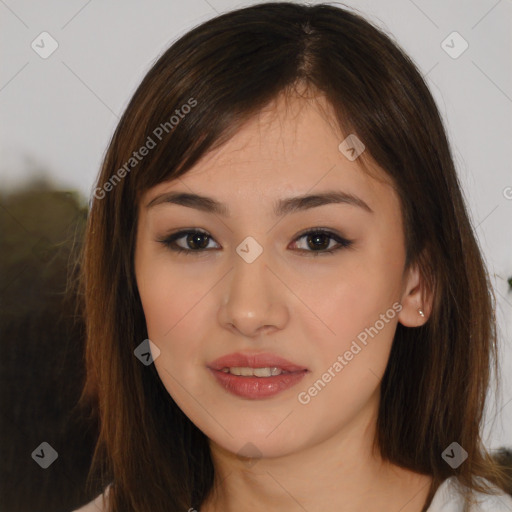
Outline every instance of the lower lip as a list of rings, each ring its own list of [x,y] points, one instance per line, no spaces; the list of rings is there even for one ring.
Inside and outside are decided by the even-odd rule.
[[[296,385],[304,376],[307,372],[307,370],[268,377],[255,377],[239,376],[210,368],[210,370],[221,385],[229,392],[237,396],[250,399],[262,399],[274,396]]]

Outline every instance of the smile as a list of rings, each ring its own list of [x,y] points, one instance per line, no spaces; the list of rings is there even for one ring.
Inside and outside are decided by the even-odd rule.
[[[234,375],[247,377],[248,376],[262,377],[264,378],[268,377],[275,376],[285,373],[289,373],[277,367],[249,368],[251,367],[225,367],[221,371]]]

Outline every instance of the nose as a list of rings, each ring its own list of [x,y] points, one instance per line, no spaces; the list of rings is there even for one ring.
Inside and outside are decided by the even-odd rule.
[[[233,268],[226,278],[224,286],[221,305],[218,314],[219,321],[224,328],[247,337],[252,338],[284,329],[289,317],[289,313],[286,303],[287,289],[276,276],[276,270],[269,267],[266,260],[265,251],[252,263],[248,263],[236,254],[233,261]]]

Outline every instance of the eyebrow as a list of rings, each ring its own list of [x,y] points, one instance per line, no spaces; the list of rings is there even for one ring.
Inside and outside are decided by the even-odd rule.
[[[370,213],[374,213],[367,203],[355,195],[341,191],[331,191],[310,195],[297,196],[278,200],[274,206],[274,215],[278,217],[282,216],[295,212],[307,210],[312,208],[330,204],[347,204],[359,207]],[[156,197],[147,204],[146,209],[164,203],[168,203],[180,205],[196,209],[210,213],[214,213],[226,217],[230,217],[230,213],[226,205],[212,198],[191,193],[179,192],[168,192],[160,195]]]

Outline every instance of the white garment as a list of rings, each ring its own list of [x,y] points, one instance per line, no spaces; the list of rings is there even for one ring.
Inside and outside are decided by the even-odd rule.
[[[427,512],[465,512],[463,497],[456,483],[455,476],[444,481],[438,489]],[[469,508],[469,512],[512,512],[512,497],[493,486],[496,491],[496,495],[488,495],[481,493],[475,493],[474,495],[478,503]]]
[[[75,510],[71,512],[104,512],[107,510],[103,500],[107,498],[110,489],[110,485],[105,489],[104,493],[99,495],[94,499],[79,509]]]
[[[464,502],[463,497],[458,489],[455,485],[456,479],[453,477],[444,481],[438,489],[427,512],[464,512]],[[498,490],[496,495],[486,495],[479,493],[475,493],[475,496],[478,500],[478,505],[473,506],[469,512],[512,512],[512,497]],[[104,493],[98,496],[93,500],[81,508],[71,512],[106,512],[106,508],[103,503],[103,496],[108,496],[109,486]]]

